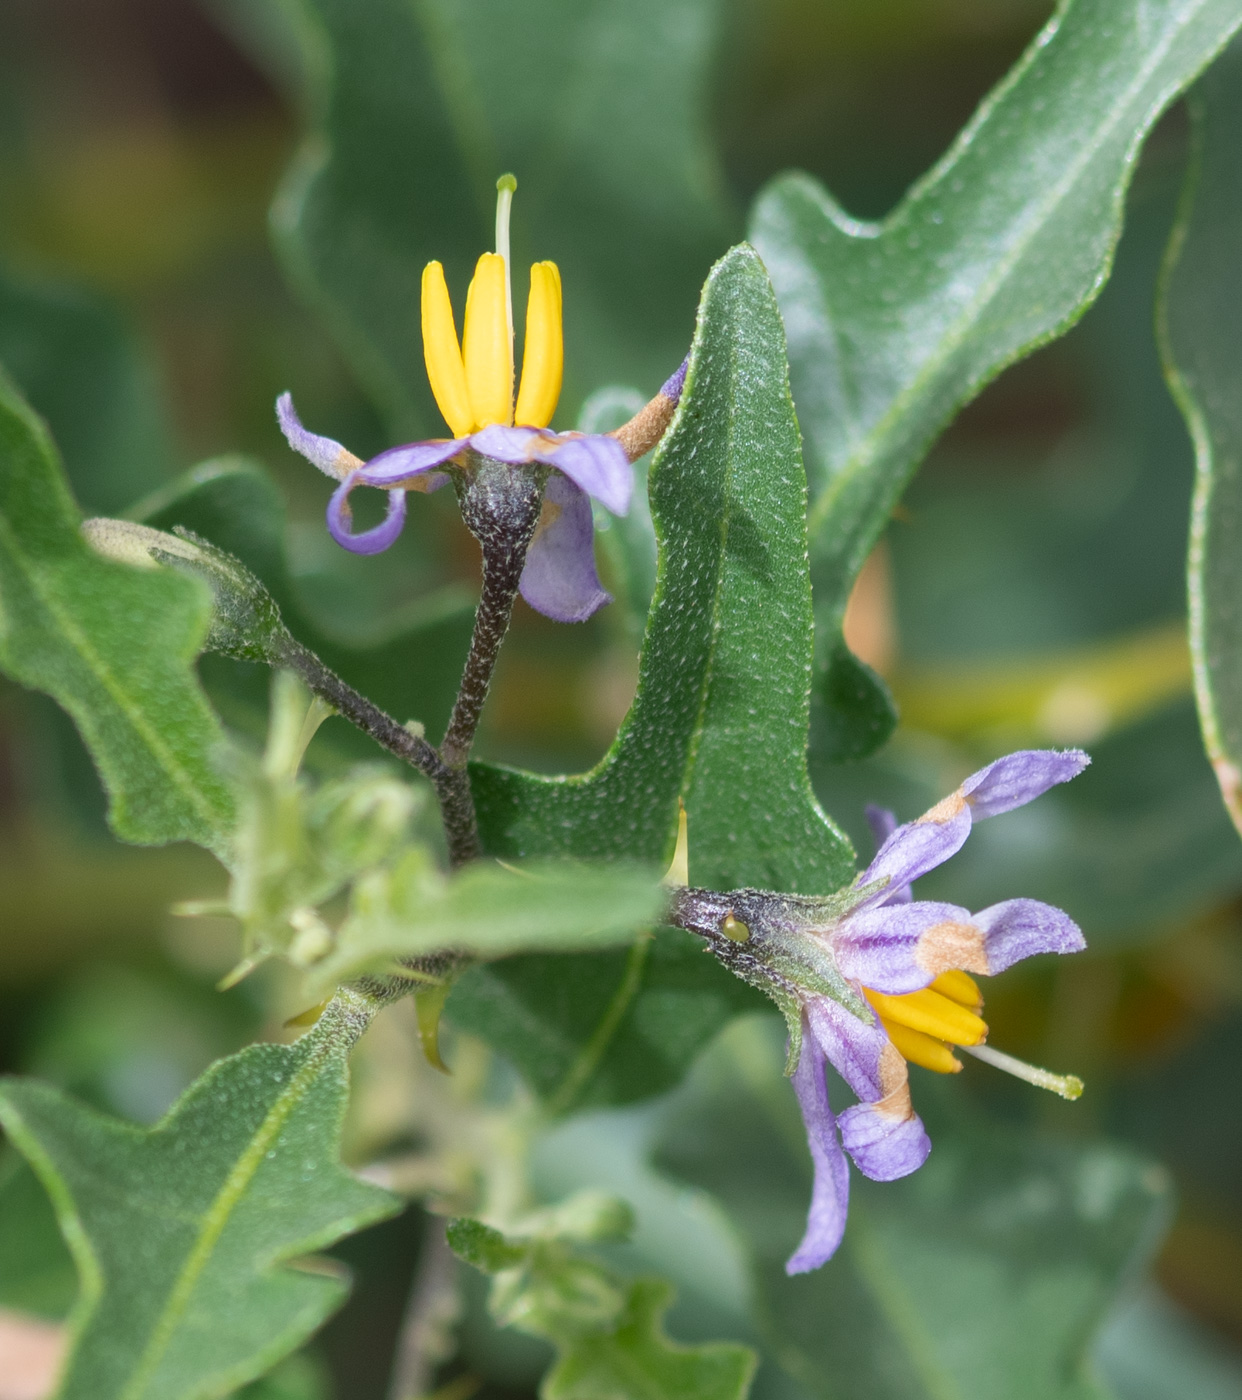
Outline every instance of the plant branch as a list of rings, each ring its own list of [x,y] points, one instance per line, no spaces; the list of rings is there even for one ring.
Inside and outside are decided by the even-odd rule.
[[[447,766],[435,748],[425,738],[402,725],[336,675],[318,657],[286,632],[281,639],[275,662],[294,670],[311,690],[387,750],[430,778],[441,809],[452,862],[456,867],[479,855],[479,847],[474,808],[467,788],[464,794],[457,775]]]

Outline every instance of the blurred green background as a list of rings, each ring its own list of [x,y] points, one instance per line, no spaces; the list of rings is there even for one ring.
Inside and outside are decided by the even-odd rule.
[[[865,801],[887,802],[906,820],[1006,746],[1077,743],[1092,750],[1094,767],[1074,786],[985,829],[922,893],[977,906],[1018,892],[1062,904],[1084,925],[1091,951],[1062,965],[1014,969],[988,996],[993,1040],[1016,1054],[1084,1075],[1090,1092],[1072,1108],[984,1074],[965,1073],[951,1089],[996,1117],[1071,1137],[1112,1136],[1157,1155],[1176,1177],[1179,1213],[1158,1259],[1156,1316],[1225,1376],[1242,1331],[1242,861],[1199,742],[1184,637],[1184,559],[1193,455],[1161,377],[1152,330],[1155,285],[1188,154],[1188,121],[1179,105],[1157,126],[1141,160],[1112,282],[1075,331],[1009,371],[963,413],[934,449],[863,575],[846,624],[849,641],[892,685],[903,725],[882,752],[859,764],[811,763],[820,800],[866,851]],[[283,445],[271,405],[291,388],[309,423],[367,456],[390,441],[384,416],[282,273],[268,235],[268,207],[303,130],[292,55],[240,0],[8,0],[0,10],[0,359],[53,429],[83,509],[115,514],[157,494],[193,464],[241,452],[261,460],[288,504],[288,599],[320,638],[381,643],[417,618],[441,618],[449,673],[478,566],[450,499],[417,499],[400,545],[376,560],[341,553],[322,531],[325,484]],[[271,973],[219,995],[212,984],[235,958],[228,926],[172,919],[172,902],[217,891],[223,877],[201,851],[124,849],[107,834],[97,780],[70,723],[51,702],[0,680],[0,1070],[42,1074],[111,1112],[150,1122],[212,1058],[280,1029],[292,993]],[[719,242],[673,266],[664,333],[688,344],[699,283],[713,257],[742,235],[746,205],[766,178],[793,165],[813,172],[855,216],[879,217],[935,159],[1051,12],[1033,0],[732,0],[708,33],[701,122],[714,159]],[[521,605],[482,732],[482,755],[553,772],[580,770],[604,752],[633,690],[636,632],[621,603],[580,628],[556,627]],[[353,1302],[327,1329],[293,1394],[380,1397],[422,1225],[414,1209],[339,1248],[360,1276]],[[359,1162],[402,1142],[411,1072],[391,1046],[362,1052],[351,1149]],[[527,1395],[539,1354],[489,1335],[474,1297],[461,1369],[493,1396]],[[636,362],[598,317],[594,343],[566,346],[599,377],[571,381],[557,422],[569,425],[589,391],[630,375]],[[203,673],[227,720],[254,735],[262,722],[263,678],[215,661]],[[2,1301],[54,1316],[67,1299],[63,1271],[38,1297]],[[318,754],[326,768],[362,751],[340,734]],[[566,211],[576,238],[590,238],[589,218]],[[1122,1390],[1124,1362],[1105,1364]]]

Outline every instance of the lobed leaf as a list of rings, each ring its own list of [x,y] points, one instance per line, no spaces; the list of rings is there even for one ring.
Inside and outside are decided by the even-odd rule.
[[[1242,334],[1231,309],[1242,286],[1237,240],[1242,236],[1242,168],[1238,140],[1242,127],[1242,48],[1236,42],[1194,89],[1192,105],[1196,123],[1196,150],[1168,254],[1161,299],[1161,338],[1167,377],[1195,444],[1196,474],[1189,553],[1190,636],[1196,697],[1205,744],[1230,816],[1242,831],[1242,371]]]
[[[638,694],[612,749],[596,769],[582,776],[555,780],[476,764],[471,771],[486,849],[499,856],[569,855],[580,860],[669,860],[681,794],[688,812],[690,881],[725,889],[745,885],[827,894],[854,873],[850,845],[817,805],[807,779],[806,748],[813,635],[805,533],[805,486],[797,427],[788,391],[780,316],[761,262],[743,245],[720,260],[706,283],[682,406],[650,469],[651,509],[660,541],[659,577],[642,649]],[[700,1042],[754,996],[712,963],[690,937],[670,935],[620,954],[574,963],[519,959],[467,974],[450,998],[449,1017],[503,1048],[542,1091],[567,1104],[583,1092],[630,1098],[657,1091],[674,1081]]]
[[[1124,195],[1144,137],[1158,116],[1219,50],[1242,21],[1235,0],[1064,0],[1024,57],[982,105],[945,157],[881,224],[853,221],[815,180],[798,173],[780,176],[761,193],[752,215],[751,236],[769,268],[786,321],[794,396],[806,441],[812,497],[810,536],[825,658],[835,640],[850,584],[927,447],[956,411],[1007,365],[1068,328],[1090,305],[1108,276],[1121,225]]]
[[[745,1400],[756,1361],[749,1347],[731,1343],[710,1343],[689,1347],[672,1342],[664,1332],[661,1319],[673,1300],[673,1287],[661,1278],[647,1277],[625,1282],[604,1265],[569,1248],[554,1210],[540,1233],[509,1237],[475,1219],[450,1221],[447,1240],[457,1256],[484,1272],[496,1275],[489,1306],[498,1321],[553,1343],[558,1357],[539,1387],[542,1400],[725,1400]]]
[[[346,1054],[370,1017],[360,997],[335,1000],[312,1032],[291,1046],[258,1044],[209,1068],[154,1128],[142,1129],[105,1117],[36,1080],[0,1080],[0,1125],[33,1166],[52,1199],[80,1275],[80,1297],[71,1319],[73,1343],[58,1400],[188,1400],[222,1393],[256,1378],[303,1341],[343,1299],[347,1286],[340,1274],[320,1266],[290,1267],[292,1261],[400,1208],[397,1199],[352,1177],[339,1163],[339,1138],[347,1091]]]
[[[148,845],[186,838],[222,853],[233,814],[233,796],[214,764],[224,736],[200,689],[192,667],[210,621],[210,594],[197,582],[166,571],[133,569],[99,558],[79,535],[80,516],[66,488],[55,449],[44,427],[6,378],[0,377],[0,667],[17,682],[48,693],[71,714],[92,754],[110,798],[110,821],[121,838]]]

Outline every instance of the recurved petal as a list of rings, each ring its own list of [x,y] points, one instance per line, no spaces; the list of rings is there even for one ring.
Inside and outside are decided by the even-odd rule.
[[[540,524],[529,548],[520,582],[520,592],[529,604],[544,615],[561,622],[584,621],[612,598],[602,587],[595,568],[592,509],[588,496],[566,477],[554,472],[548,480]]]
[[[906,1087],[908,1076],[905,1061],[889,1040],[878,1019],[869,1011],[869,1020],[862,1020],[841,1004],[825,996],[811,996],[806,1003],[807,1022],[822,1051],[859,1099],[876,1102]]]
[[[333,539],[344,548],[354,553],[368,555],[381,552],[391,546],[399,535],[404,523],[406,507],[406,492],[396,488],[388,492],[388,506],[384,521],[371,529],[355,534],[351,532],[352,514],[349,502],[349,494],[359,482],[360,471],[356,470],[347,477],[332,495],[327,508],[327,527]]]
[[[840,970],[846,977],[883,994],[902,995],[927,987],[937,974],[950,968],[987,973],[991,970],[984,960],[984,931],[975,925],[968,910],[950,904],[928,901],[875,906],[847,915],[831,933],[832,949]]]
[[[633,469],[623,447],[614,437],[593,434],[561,438],[552,450],[539,452],[537,459],[549,463],[598,501],[614,515],[623,516],[628,512],[633,486]]]
[[[279,425],[290,447],[330,477],[341,479],[362,466],[362,462],[337,441],[308,431],[301,422],[289,393],[285,392],[277,399],[276,408]]]
[[[869,803],[864,810],[876,844],[877,850],[896,830],[898,825],[894,812]],[[913,898],[910,886],[906,885],[894,887],[890,885],[885,891],[882,904],[909,903]]]
[[[391,487],[401,483],[408,489],[434,490],[446,483],[448,478],[444,473],[436,473],[431,478],[425,475],[451,459],[463,450],[470,440],[464,437],[447,440],[429,440],[400,445],[387,449],[364,464],[359,477],[360,484],[381,487]]]
[[[1086,945],[1080,929],[1070,917],[1058,908],[1032,899],[1017,898],[994,905],[973,916],[973,923],[983,931],[987,974],[997,974],[1016,962],[1038,953],[1070,953],[1082,950]]]
[[[1030,802],[1053,786],[1069,781],[1083,771],[1090,762],[1089,756],[1080,750],[1026,750],[1006,755],[967,778],[958,791],[969,802],[976,820],[997,815]]]
[[[954,794],[915,821],[899,827],[884,841],[872,862],[858,879],[856,884],[863,886],[887,877],[887,884],[861,903],[860,909],[901,901],[901,894],[912,882],[948,859],[961,848],[969,834],[972,822],[970,806],[959,794]]]
[[[799,1246],[786,1264],[786,1273],[793,1275],[818,1268],[834,1254],[842,1239],[848,1209],[848,1164],[840,1144],[827,1093],[824,1056],[813,1034],[804,1027],[801,1055],[793,1080],[805,1127],[814,1170],[812,1193],[805,1234]]]
[[[922,1121],[910,1106],[908,1090],[896,1096],[893,1103],[861,1103],[846,1110],[839,1119],[842,1142],[860,1171],[874,1181],[891,1181],[910,1174],[924,1163],[932,1147]]]

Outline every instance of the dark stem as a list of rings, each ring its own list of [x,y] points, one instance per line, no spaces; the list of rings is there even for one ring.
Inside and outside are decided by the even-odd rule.
[[[444,764],[459,776],[468,793],[467,762],[503,640],[509,628],[529,545],[539,518],[546,470],[524,470],[478,456],[474,471],[458,486],[463,519],[480,543],[483,559],[482,587],[469,651],[458,694],[440,751]]]
[[[295,671],[312,691],[390,752],[427,776],[434,786],[441,811],[452,864],[457,867],[478,856],[479,844],[474,808],[468,789],[463,793],[458,777],[426,739],[406,728],[332,672],[314,653],[286,633],[275,661]]]

